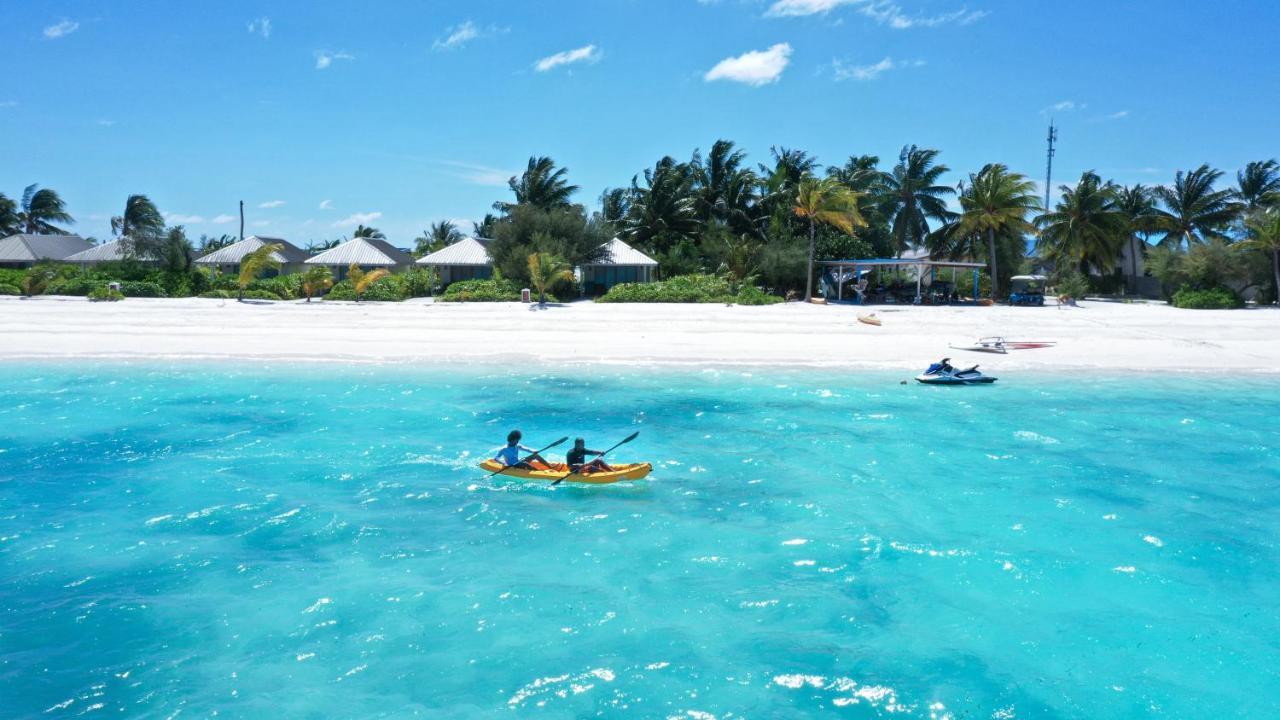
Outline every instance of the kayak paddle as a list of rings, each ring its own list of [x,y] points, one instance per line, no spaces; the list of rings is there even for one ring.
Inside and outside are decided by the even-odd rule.
[[[626,438],[595,457],[597,460],[618,447],[633,440],[639,435],[639,430]],[[552,482],[553,486],[560,483],[570,476],[576,473],[577,471],[570,470],[570,472]]]
[[[566,436],[541,449],[526,457],[526,461],[530,457],[539,456],[545,451],[560,445],[568,440],[568,436]],[[505,465],[500,469],[492,473],[486,477],[490,478],[498,474],[500,474],[512,466]]]

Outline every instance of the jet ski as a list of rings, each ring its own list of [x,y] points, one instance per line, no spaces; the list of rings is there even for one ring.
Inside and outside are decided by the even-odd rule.
[[[939,362],[932,363],[925,372],[915,378],[919,383],[937,385],[966,385],[994,383],[998,378],[984,375],[978,371],[978,365],[965,369],[958,369],[949,364],[949,358],[945,358]]]

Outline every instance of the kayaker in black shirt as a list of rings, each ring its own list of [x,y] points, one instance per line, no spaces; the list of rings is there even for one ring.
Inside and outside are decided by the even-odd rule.
[[[586,462],[586,455],[603,455],[601,451],[586,449],[584,438],[577,438],[573,448],[566,453],[566,462],[571,472],[576,473],[605,472],[613,470],[610,466],[601,459],[597,458],[589,463]]]

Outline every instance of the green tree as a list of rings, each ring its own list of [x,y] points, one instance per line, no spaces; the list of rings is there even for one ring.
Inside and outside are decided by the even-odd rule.
[[[1280,203],[1280,166],[1275,159],[1263,161],[1256,161],[1248,163],[1245,168],[1237,173],[1237,183],[1236,196],[1243,202],[1245,214],[1251,214],[1267,206]]]
[[[744,166],[746,154],[736,148],[733,142],[721,139],[716,141],[705,159],[696,151],[690,164],[694,181],[694,195],[697,214],[704,226],[715,224],[726,226],[736,235],[749,234],[759,241],[764,239],[758,220],[756,188],[760,180],[754,172]]]
[[[1139,184],[1120,188],[1116,201],[1119,209],[1124,215],[1128,223],[1128,242],[1130,246],[1130,276],[1138,276],[1137,260],[1142,248],[1146,246],[1151,232],[1156,229],[1155,218],[1156,207],[1154,194],[1151,189]]]
[[[694,176],[690,166],[666,156],[653,167],[644,171],[644,185],[633,177],[629,211],[620,224],[619,234],[625,241],[657,254],[664,276],[671,276],[670,260],[664,265],[664,257],[681,245],[692,246],[699,236],[702,226],[697,213],[697,201],[694,195]]]
[[[1247,217],[1245,224],[1248,236],[1241,246],[1245,248],[1260,251],[1270,256],[1274,284],[1273,288],[1276,304],[1280,305],[1280,205],[1273,205],[1265,209],[1259,209]]]
[[[1223,173],[1204,164],[1189,172],[1178,171],[1172,186],[1156,187],[1154,192],[1163,206],[1155,211],[1155,227],[1164,234],[1159,243],[1177,248],[1206,242],[1210,240],[1229,240],[1225,232],[1239,216],[1243,204],[1235,200],[1235,193],[1230,190],[1215,190],[1213,186]]]
[[[939,152],[933,149],[925,149],[912,145],[903,147],[898,162],[890,173],[884,173],[879,183],[886,215],[891,219],[890,229],[896,253],[900,258],[904,251],[921,246],[930,232],[929,219],[944,223],[952,217],[943,196],[954,194],[953,188],[939,184],[940,177],[950,170],[947,166],[935,163]]]
[[[191,270],[195,252],[194,248],[186,236],[183,226],[176,226],[168,229],[159,248],[159,258],[163,271],[174,273],[186,273]]]
[[[488,239],[492,239],[494,235],[495,226],[499,219],[492,214],[486,213],[480,222],[473,222],[473,228],[474,236],[478,238]]]
[[[529,157],[527,168],[521,176],[509,178],[508,185],[517,200],[514,204],[500,201],[494,204],[494,208],[505,213],[510,211],[514,205],[530,205],[546,210],[570,207],[570,197],[580,188],[575,185],[570,185],[566,178],[567,168],[556,168],[551,157]]]
[[[30,234],[47,234],[66,235],[67,231],[53,224],[55,223],[74,224],[74,219],[66,211],[64,202],[55,191],[49,188],[40,188],[34,184],[25,189],[21,202],[21,209],[17,216],[23,232]]]
[[[1054,210],[1040,215],[1035,222],[1040,231],[1036,245],[1037,253],[1042,257],[1053,261],[1062,271],[1071,266],[1077,267],[1082,274],[1087,275],[1091,266],[1103,273],[1111,269],[1130,233],[1129,220],[1118,204],[1118,189],[1109,182],[1103,182],[1094,171],[1085,171],[1075,187],[1061,185],[1062,195]]]
[[[238,280],[238,301],[243,302],[245,291],[248,285],[269,270],[278,269],[282,264],[280,253],[283,249],[283,245],[279,243],[272,243],[263,245],[241,258]]]
[[[571,281],[573,277],[572,271],[567,263],[560,257],[551,253],[537,252],[528,256],[527,260],[530,282],[538,293],[540,305],[545,305],[547,290],[558,281]]]
[[[584,265],[601,257],[605,246],[612,236],[612,230],[607,223],[587,219],[582,208],[578,205],[547,210],[531,205],[515,205],[507,215],[495,224],[493,237],[488,247],[496,270],[504,277],[516,281],[528,281],[527,256],[535,252],[546,252],[558,255],[572,265]]]
[[[858,210],[858,194],[839,182],[831,178],[820,179],[809,177],[802,180],[798,188],[793,213],[808,224],[809,242],[807,267],[805,301],[812,299],[812,289],[814,258],[816,247],[816,228],[819,223],[836,228],[848,235],[853,235],[856,228],[867,225]]]
[[[359,224],[352,236],[353,239],[358,238],[377,239],[384,240],[385,236],[382,231],[374,227],[369,227]]]
[[[307,302],[311,302],[313,296],[332,287],[334,282],[331,270],[327,266],[315,265],[308,268],[301,276],[301,286]]]
[[[113,234],[120,238],[125,257],[151,259],[159,256],[161,240],[163,236],[165,224],[162,214],[147,196],[140,194],[128,196],[123,214],[110,219]]]
[[[451,221],[445,220],[433,224],[416,239],[415,255],[419,257],[438,251],[463,239],[463,235]]]
[[[19,232],[21,226],[16,203],[2,193],[0,193],[0,237],[6,237],[12,234]]]
[[[1020,173],[1012,172],[1003,164],[993,163],[985,166],[976,174],[972,175],[959,196],[961,211],[954,219],[939,229],[940,237],[946,241],[943,245],[952,247],[980,236],[986,237],[987,260],[990,268],[992,298],[999,297],[999,270],[997,238],[1001,236],[1017,237],[1035,233],[1035,228],[1026,218],[1040,209],[1034,183]]]

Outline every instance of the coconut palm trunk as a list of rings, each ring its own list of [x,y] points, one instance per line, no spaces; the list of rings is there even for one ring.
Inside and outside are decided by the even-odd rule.
[[[1277,306],[1280,306],[1280,249],[1276,249],[1272,251],[1273,261],[1273,271],[1275,284],[1276,300]]]
[[[998,269],[996,253],[996,246],[994,229],[990,227],[987,228],[989,258],[991,278],[991,296],[993,301],[999,297],[998,286]]]
[[[814,218],[810,216],[809,223],[809,241],[806,282],[806,293],[805,297],[806,303],[812,299],[813,272],[814,260],[816,249],[816,227]]]

